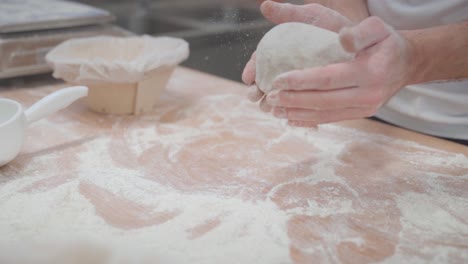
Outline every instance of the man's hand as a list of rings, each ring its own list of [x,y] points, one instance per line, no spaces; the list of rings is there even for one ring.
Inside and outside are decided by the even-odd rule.
[[[326,29],[337,32],[344,27],[352,25],[351,21],[342,15],[335,11],[318,4],[299,5],[285,4],[277,3],[273,1],[265,1],[260,8],[263,15],[272,22],[277,24],[289,22],[300,22],[309,24]],[[255,53],[246,65],[243,72],[242,77],[243,82],[250,86],[249,99],[254,102],[256,102],[263,98],[263,99],[260,103],[261,110],[268,111],[270,110],[269,106],[265,103],[263,92],[255,85],[256,67],[255,60]]]
[[[412,63],[413,48],[404,37],[383,22],[380,18],[370,17],[354,27],[343,28],[340,32],[340,41],[345,50],[356,54],[355,60],[321,67],[292,71],[278,76],[273,83],[274,91],[269,93],[266,98],[267,104],[273,107],[273,114],[277,117],[289,120],[290,125],[311,127],[320,124],[360,118],[372,116],[387,100],[403,87],[409,83],[416,70]]]

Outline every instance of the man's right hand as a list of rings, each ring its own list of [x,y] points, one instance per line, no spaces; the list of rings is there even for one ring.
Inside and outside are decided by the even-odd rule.
[[[272,1],[264,1],[260,8],[262,13],[267,19],[273,23],[278,24],[289,22],[300,22],[309,24],[336,32],[339,32],[344,27],[353,25],[350,19],[331,9],[315,3],[304,5],[294,5],[286,3],[279,3]],[[250,86],[249,99],[255,103],[264,97],[264,93],[255,85],[256,68],[255,57],[255,52],[249,61],[246,65],[243,72],[242,77],[243,82]],[[265,111],[270,111],[268,106],[263,99],[260,103],[260,108]]]

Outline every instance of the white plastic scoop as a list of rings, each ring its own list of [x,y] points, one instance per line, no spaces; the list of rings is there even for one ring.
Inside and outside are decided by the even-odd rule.
[[[88,88],[83,86],[76,86],[62,89],[48,95],[37,102],[24,112],[21,104],[13,100],[0,98],[0,166],[2,166],[13,160],[17,156],[21,149],[24,140],[26,127],[30,124],[68,106],[80,98],[87,96],[88,92]]]

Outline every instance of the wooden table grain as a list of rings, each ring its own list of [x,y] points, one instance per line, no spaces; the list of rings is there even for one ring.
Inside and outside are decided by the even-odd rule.
[[[14,161],[0,169],[0,221],[0,245],[16,242],[17,238],[44,241],[65,228],[69,228],[68,238],[94,232],[108,239],[132,238],[133,243],[153,247],[161,247],[161,240],[142,239],[137,233],[146,230],[159,234],[167,241],[167,247],[178,250],[158,252],[159,263],[468,263],[468,147],[366,119],[321,126],[317,129],[292,129],[246,100],[246,87],[242,84],[181,67],[176,70],[161,100],[151,113],[141,116],[110,116],[88,111],[84,100],[29,127],[23,150]],[[45,95],[66,86],[66,83],[47,83],[0,86],[0,96],[17,100],[27,107]],[[67,209],[74,199],[88,207],[68,218]],[[253,208],[250,214],[240,214],[232,203],[232,198]],[[194,209],[189,204],[198,202],[189,199],[201,197],[213,197],[213,207],[206,202]],[[158,191],[150,192],[153,185],[171,195],[177,193],[178,200],[165,200]],[[261,218],[264,209],[274,214],[263,232]],[[182,237],[178,240],[162,236],[173,226],[181,227],[174,232]],[[40,208],[45,204],[49,204],[49,214],[39,214],[30,208]],[[239,232],[227,232],[238,223]],[[66,197],[56,194],[67,187]],[[103,225],[109,226],[109,232],[99,228]],[[19,204],[25,207],[13,211]],[[202,217],[194,211],[208,214]]]

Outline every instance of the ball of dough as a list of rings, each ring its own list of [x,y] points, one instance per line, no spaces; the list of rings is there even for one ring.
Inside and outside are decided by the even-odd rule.
[[[352,59],[352,54],[345,52],[340,44],[338,34],[327,30],[303,23],[292,22],[278,25],[266,33],[258,45],[256,53],[256,83],[260,90],[268,94],[272,89],[272,83],[277,76],[283,73],[293,70],[323,66]]]

